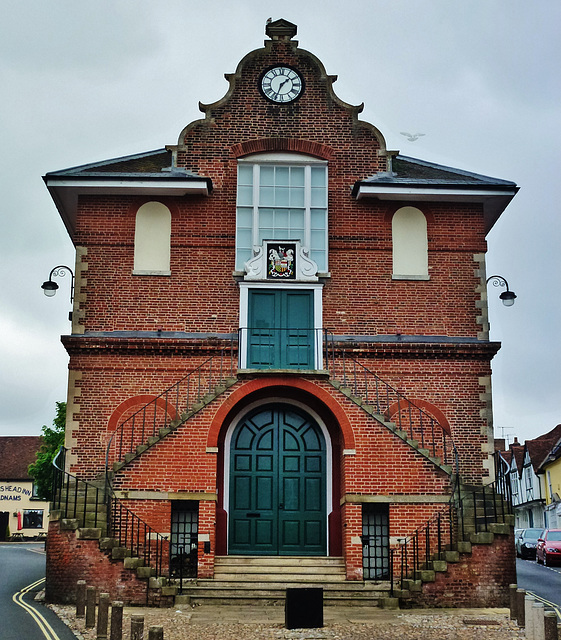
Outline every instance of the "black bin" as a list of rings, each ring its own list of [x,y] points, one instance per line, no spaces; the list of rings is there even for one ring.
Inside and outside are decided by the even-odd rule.
[[[318,628],[323,627],[323,588],[286,588],[285,611],[285,626],[288,629],[305,628]]]

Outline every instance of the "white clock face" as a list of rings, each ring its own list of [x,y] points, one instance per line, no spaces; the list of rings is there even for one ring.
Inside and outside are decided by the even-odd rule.
[[[264,96],[268,99],[276,103],[288,103],[298,98],[302,92],[303,88],[303,81],[299,73],[290,67],[283,66],[279,66],[271,69],[264,73],[261,79],[261,89]]]

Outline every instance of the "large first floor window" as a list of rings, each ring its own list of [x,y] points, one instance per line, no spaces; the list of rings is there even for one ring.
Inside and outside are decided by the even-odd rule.
[[[243,270],[245,263],[253,257],[253,247],[262,245],[263,240],[276,239],[298,241],[309,251],[309,256],[317,265],[320,272],[327,272],[327,164],[323,161],[295,154],[258,154],[239,161],[238,168],[236,250],[236,270]]]

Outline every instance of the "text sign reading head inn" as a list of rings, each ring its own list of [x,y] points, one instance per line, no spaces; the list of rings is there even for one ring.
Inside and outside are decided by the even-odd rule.
[[[20,486],[5,484],[0,484],[0,501],[22,501],[22,495],[28,498],[32,496],[31,490]]]

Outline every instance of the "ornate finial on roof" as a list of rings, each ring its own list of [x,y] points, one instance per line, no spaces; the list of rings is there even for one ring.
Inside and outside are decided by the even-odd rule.
[[[270,18],[267,22],[265,31],[267,36],[268,36],[273,40],[290,40],[297,34],[297,26],[289,21],[282,19],[270,22]]]

